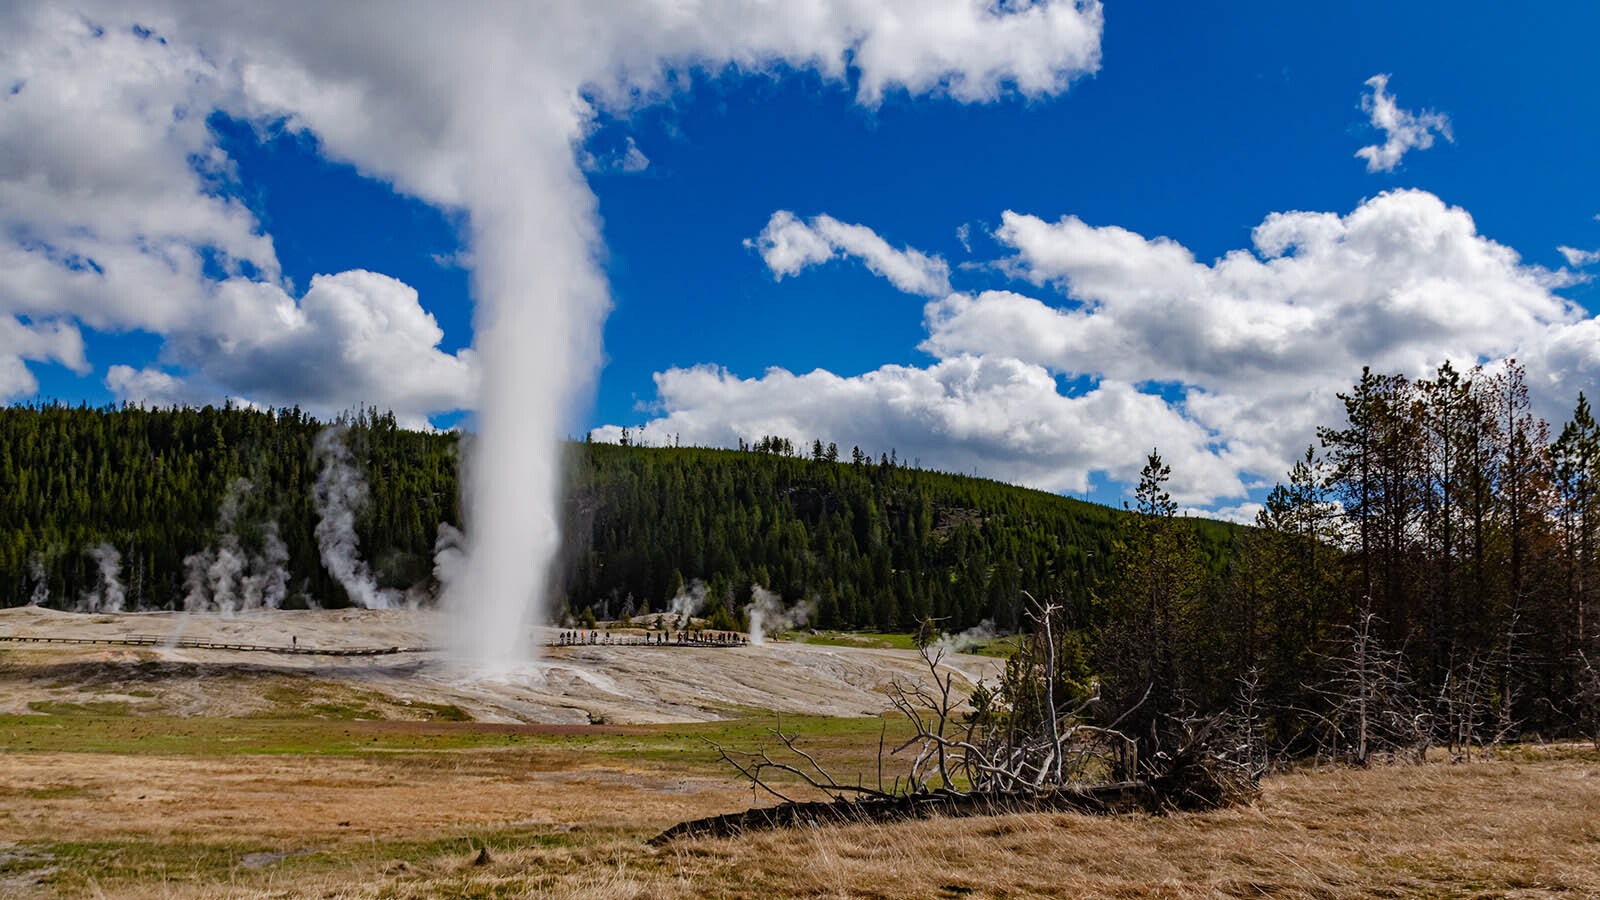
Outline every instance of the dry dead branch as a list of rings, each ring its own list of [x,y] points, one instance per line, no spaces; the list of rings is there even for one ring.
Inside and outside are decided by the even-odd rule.
[[[965,815],[1032,810],[1070,810],[1094,812],[1190,810],[1226,805],[1253,799],[1260,770],[1237,748],[1219,749],[1219,718],[1178,721],[1174,733],[1180,735],[1175,751],[1156,760],[1140,761],[1136,741],[1117,729],[1123,718],[1104,726],[1090,722],[1089,713],[1101,701],[1097,682],[1086,691],[1062,691],[1056,645],[1062,610],[1029,597],[1036,629],[1009,663],[1005,683],[992,687],[981,682],[964,697],[945,661],[935,622],[925,623],[916,640],[927,673],[919,681],[892,681],[888,693],[890,708],[909,723],[913,735],[886,755],[909,760],[889,788],[883,788],[884,742],[880,736],[877,787],[841,781],[779,725],[770,732],[778,743],[740,755],[712,742],[722,759],[757,789],[777,799],[780,805],[683,823],[655,838],[657,844],[681,835],[726,834],[799,824],[897,820],[934,814]],[[804,803],[779,786],[782,774],[829,798]]]
[[[1600,667],[1590,657],[1580,650],[1575,653],[1577,689],[1573,701],[1579,728],[1583,733],[1587,734],[1597,750],[1600,750]]]
[[[1384,646],[1378,635],[1379,618],[1368,608],[1360,611],[1354,624],[1347,626],[1342,648],[1323,659],[1324,680],[1307,688],[1327,704],[1324,710],[1305,710],[1319,725],[1319,757],[1363,766],[1378,758],[1421,762],[1432,741],[1433,720],[1425,702],[1418,696],[1401,651]]]

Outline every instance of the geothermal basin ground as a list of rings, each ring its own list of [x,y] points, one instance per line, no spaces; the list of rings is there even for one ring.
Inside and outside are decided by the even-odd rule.
[[[774,641],[758,646],[696,646],[608,643],[558,647],[557,628],[531,628],[527,643],[536,650],[532,663],[483,672],[447,651],[449,625],[443,613],[425,610],[258,611],[224,616],[158,612],[87,614],[26,607],[0,610],[0,652],[11,651],[10,663],[0,684],[0,713],[23,713],[50,705],[122,705],[138,715],[247,716],[316,712],[317,701],[367,707],[373,719],[448,717],[479,722],[557,724],[648,724],[716,721],[757,711],[828,716],[879,716],[886,708],[884,689],[893,681],[926,677],[925,665],[916,652]],[[999,659],[951,653],[940,664],[964,685],[999,674]],[[135,639],[138,643],[74,644],[32,643],[13,639],[41,636],[108,640]],[[301,709],[285,709],[274,698],[298,693],[312,699]],[[200,647],[195,644],[292,649],[293,653]],[[614,640],[643,641],[643,629],[612,632]],[[366,656],[341,655],[360,650],[395,651]]]
[[[715,750],[754,751],[778,724],[842,779],[874,780],[880,744],[892,750],[907,733],[903,721],[884,715],[883,684],[917,676],[920,661],[912,651],[788,643],[726,648],[593,646],[548,649],[528,670],[490,677],[472,674],[431,648],[442,624],[433,613],[350,611],[260,613],[225,619],[150,613],[108,616],[19,609],[0,611],[0,635],[56,635],[91,641],[182,630],[187,640],[238,645],[410,650],[371,657],[139,645],[0,642],[0,897],[276,898],[731,897],[1600,897],[1600,753],[1585,744],[1509,748],[1488,762],[1324,771],[1301,769],[1268,778],[1255,805],[1202,814],[1108,817],[1038,814],[795,830],[649,846],[648,839],[676,822],[774,802],[739,781]],[[966,676],[995,672],[997,659],[955,657]],[[888,778],[904,764],[892,755],[883,766]]]

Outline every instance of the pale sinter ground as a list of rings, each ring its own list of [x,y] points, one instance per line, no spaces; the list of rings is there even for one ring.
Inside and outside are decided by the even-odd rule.
[[[632,724],[709,721],[741,708],[830,716],[878,716],[886,708],[884,689],[893,679],[914,680],[927,675],[922,659],[911,651],[820,646],[778,641],[758,646],[710,647],[594,645],[538,648],[536,662],[507,673],[483,673],[438,649],[368,657],[344,657],[149,646],[0,644],[0,649],[25,650],[31,671],[15,670],[0,680],[0,712],[28,712],[30,703],[129,703],[132,712],[204,716],[252,715],[265,711],[261,682],[277,677],[358,687],[385,718],[406,718],[405,707],[420,704],[457,706],[477,721],[565,724]],[[144,635],[269,646],[329,649],[372,648],[431,648],[449,645],[446,615],[435,611],[391,610],[257,611],[229,616],[159,612],[89,614],[26,607],[0,610],[0,635],[111,638]],[[1000,660],[951,653],[941,663],[963,686],[1000,672]],[[536,627],[528,637],[532,645],[554,641],[558,629]]]

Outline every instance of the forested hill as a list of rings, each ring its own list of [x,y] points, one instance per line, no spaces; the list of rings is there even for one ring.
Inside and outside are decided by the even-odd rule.
[[[815,600],[816,623],[824,627],[908,627],[931,614],[959,630],[993,618],[1002,629],[1017,625],[1022,591],[1083,601],[1109,570],[1119,510],[981,479],[912,469],[883,460],[828,461],[770,450],[648,449],[596,444],[577,447],[567,546],[568,595],[575,611],[582,602],[604,603],[596,613],[637,612],[646,599],[655,610],[686,581],[704,580],[712,598],[732,598],[731,608],[742,608],[755,584],[781,593],[787,603]],[[1227,543],[1227,526],[1196,522],[1211,539],[1203,542],[1217,559]]]
[[[948,616],[953,629],[991,618],[1004,628],[1017,622],[1020,590],[1081,601],[1108,570],[1118,510],[980,479],[915,470],[887,461],[800,458],[773,441],[745,451],[571,444],[572,465],[557,596],[576,614],[589,607],[602,616],[659,609],[693,581],[705,582],[709,599],[737,612],[757,584],[781,594],[787,603],[814,600],[821,625],[904,628],[924,615]],[[353,518],[360,551],[381,587],[431,595],[437,527],[459,524],[458,436],[406,431],[390,415],[361,412],[324,424],[297,410],[88,408],[46,406],[0,408],[0,603],[70,607],[104,603],[107,571],[116,577],[125,607],[179,608],[196,596],[220,606],[347,604],[350,599],[321,562],[314,490],[329,461],[315,449],[317,435],[331,424],[370,491]],[[1196,521],[1214,563],[1229,541],[1226,526]]]
[[[104,587],[101,570],[108,551],[115,553],[127,607],[182,608],[196,577],[240,596],[250,591],[245,579],[283,572],[286,602],[345,605],[345,594],[321,564],[316,536],[314,438],[326,425],[296,409],[271,412],[234,408],[159,410],[47,406],[0,408],[0,603],[15,605],[42,598],[50,606],[73,608]],[[408,586],[432,578],[432,553],[439,522],[457,522],[456,437],[398,429],[393,416],[362,412],[342,420],[345,441],[366,478],[371,498],[354,522],[362,550],[385,585]],[[260,589],[251,601],[235,596],[235,606],[260,605]]]

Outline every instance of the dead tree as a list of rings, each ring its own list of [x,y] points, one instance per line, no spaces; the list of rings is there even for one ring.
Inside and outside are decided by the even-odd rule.
[[[1600,752],[1600,666],[1580,649],[1574,654],[1576,683],[1572,702],[1579,730],[1590,738],[1596,749]]]
[[[1231,725],[1231,743],[1237,756],[1243,759],[1259,776],[1268,770],[1271,760],[1271,751],[1264,733],[1268,710],[1262,696],[1263,675],[1260,667],[1252,665],[1237,679]]]
[[[1117,729],[1121,720],[1096,725],[1089,715],[1101,698],[1095,681],[1081,689],[1063,682],[1060,657],[1061,611],[1055,603],[1040,603],[1029,595],[1036,631],[1024,639],[999,685],[977,684],[969,694],[959,689],[934,622],[925,622],[916,640],[926,671],[917,681],[895,680],[888,689],[890,707],[910,725],[911,737],[890,751],[880,737],[876,785],[838,778],[801,745],[800,735],[773,728],[774,744],[764,744],[752,753],[736,753],[714,743],[721,759],[759,790],[781,801],[778,806],[683,823],[657,837],[657,842],[688,834],[730,834],[751,829],[806,823],[895,820],[933,814],[989,814],[1026,810],[1072,810],[1088,812],[1157,811],[1212,808],[1253,798],[1259,773],[1247,754],[1220,747],[1224,716],[1175,720],[1170,729],[1180,739],[1156,760],[1139,760],[1135,741]],[[905,770],[886,786],[883,771],[886,756],[905,760]],[[797,796],[802,791],[827,798],[820,802]]]
[[[1150,785],[1166,809],[1187,810],[1215,809],[1251,800],[1259,794],[1259,781],[1265,767],[1255,762],[1251,745],[1239,739],[1241,716],[1237,711],[1206,716],[1170,717],[1166,732],[1171,739],[1172,752],[1159,751],[1151,769]]]
[[[835,800],[886,799],[943,792],[1038,793],[1069,785],[1127,780],[1118,776],[1139,771],[1134,742],[1111,726],[1099,726],[1088,721],[1087,712],[1100,699],[1097,690],[1062,698],[1055,677],[1059,606],[1036,603],[1031,614],[1040,627],[1008,665],[1008,678],[994,688],[981,682],[969,694],[958,690],[955,671],[944,665],[946,653],[934,622],[924,622],[916,641],[926,672],[916,681],[894,680],[888,687],[889,706],[910,725],[911,736],[886,754],[906,761],[905,770],[886,787],[881,773],[887,749],[880,747],[878,785],[840,781],[799,744],[799,735],[784,732],[781,725],[770,733],[777,742],[740,755],[714,744],[722,759],[757,788],[785,802],[797,802],[777,786],[772,776],[782,773]]]
[[[1445,670],[1435,701],[1435,721],[1450,760],[1454,762],[1469,762],[1476,756],[1487,757],[1491,749],[1509,739],[1521,725],[1515,714],[1527,658],[1520,648],[1524,633],[1519,630],[1520,615],[1513,610],[1501,644],[1486,653],[1474,653],[1463,661],[1451,658]]]
[[[1318,684],[1307,686],[1308,691],[1325,702],[1325,710],[1308,710],[1319,724],[1319,755],[1360,766],[1381,758],[1421,762],[1431,741],[1432,716],[1417,693],[1401,650],[1385,647],[1378,636],[1380,620],[1368,605],[1363,607],[1353,624],[1347,627],[1342,648],[1323,658],[1324,679]]]
[[[800,734],[783,732],[781,714],[776,727],[769,731],[783,747],[779,758],[773,758],[773,749],[763,745],[750,754],[735,754],[716,742],[707,741],[719,754],[721,761],[733,768],[756,789],[765,792],[785,803],[801,802],[776,788],[773,773],[785,773],[825,795],[832,801],[867,798],[886,799],[899,795],[898,783],[892,790],[884,790],[881,781],[881,748],[879,785],[875,788],[862,785],[839,782],[809,753],[798,745]]]
[[[1483,751],[1491,741],[1486,741],[1485,735],[1493,714],[1493,668],[1476,654],[1463,662],[1452,661],[1446,669],[1435,701],[1436,719],[1448,758],[1453,762],[1470,762],[1476,750]]]
[[[914,734],[893,752],[914,751],[906,779],[909,793],[926,792],[933,788],[992,792],[1043,791],[1091,780],[1107,781],[1110,774],[1137,770],[1133,742],[1114,728],[1090,725],[1085,714],[1100,698],[1093,686],[1087,695],[1063,697],[1058,682],[1057,637],[1059,606],[1039,603],[1029,596],[1038,630],[1008,664],[1008,678],[994,689],[982,684],[967,698],[956,695],[953,672],[942,668],[944,651],[925,627],[917,642],[932,685],[926,681],[890,683],[889,697],[892,708],[905,718]]]

